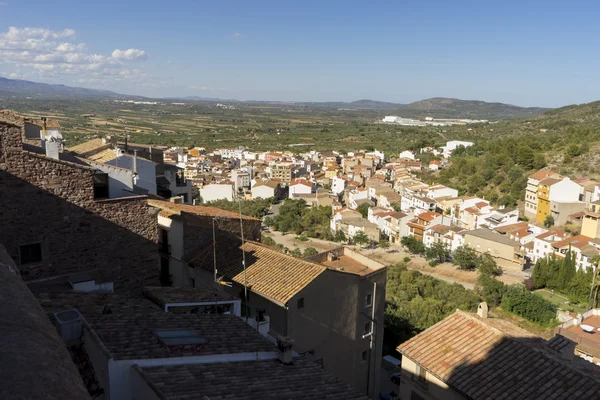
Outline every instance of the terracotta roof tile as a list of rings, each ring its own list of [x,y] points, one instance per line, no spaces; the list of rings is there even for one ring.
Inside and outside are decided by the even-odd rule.
[[[563,359],[546,345],[542,339],[506,321],[497,319],[482,319],[472,314],[457,312],[399,346],[398,351],[420,365],[432,374],[469,399],[537,399],[546,398],[592,399],[600,390],[600,383],[584,373],[575,365]]]
[[[167,400],[183,399],[192,400],[215,399],[228,399],[249,400],[257,399],[270,400],[289,399],[294,400],[331,399],[355,400],[367,398],[307,359],[296,359],[293,364],[287,365],[275,360],[232,362],[205,364],[193,364],[155,367],[135,367],[135,372],[148,382],[159,398]]]
[[[196,287],[144,287],[142,293],[150,300],[162,308],[167,304],[174,303],[192,303],[203,302],[226,301],[237,300],[237,298],[223,291],[211,286],[200,285],[196,282]]]
[[[536,172],[530,175],[529,178],[531,178],[540,181],[553,176],[559,176],[559,174],[550,170],[544,169],[541,170]]]
[[[106,148],[110,147],[110,144],[103,144],[102,139],[98,138],[68,148],[69,151],[85,156],[89,153],[96,151],[104,147]]]
[[[217,252],[217,266],[219,275],[223,275],[225,280],[230,280],[244,286],[244,274],[242,264],[242,249],[245,253],[246,261],[246,283],[252,291],[264,297],[275,301],[281,304],[285,304],[294,296],[303,289],[327,269],[324,266],[286,255],[276,250],[255,242],[246,242],[242,248],[240,241],[236,243],[232,242],[227,251]],[[214,266],[212,253],[207,255],[205,249],[201,249],[197,252],[185,257],[188,263],[213,272]]]

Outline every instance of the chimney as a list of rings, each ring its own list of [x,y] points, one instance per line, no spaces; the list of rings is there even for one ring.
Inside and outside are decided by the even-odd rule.
[[[137,173],[137,150],[134,150],[133,165],[133,171]]]
[[[42,121],[42,125],[44,134],[46,133],[47,129],[47,119],[46,117],[42,117],[41,119]]]
[[[126,135],[125,138],[125,151],[127,154],[128,150],[128,135]]]
[[[488,317],[488,306],[486,302],[482,302],[478,304],[477,314],[478,316],[483,319],[487,319]]]
[[[109,144],[111,141],[111,137],[112,136],[108,135],[107,136],[101,139],[103,145]]]
[[[332,252],[328,252],[327,255],[327,261],[331,262],[336,260],[336,255]]]
[[[295,340],[287,336],[285,337],[279,337],[277,340],[277,345],[279,350],[278,355],[278,359],[284,364],[291,364],[293,361],[293,352],[292,347],[295,342]]]
[[[53,159],[58,160],[59,158],[59,148],[60,144],[58,140],[54,137],[48,137],[48,138],[45,142],[45,146],[46,156]]]
[[[183,196],[175,196],[170,198],[170,202],[176,204],[183,204]]]

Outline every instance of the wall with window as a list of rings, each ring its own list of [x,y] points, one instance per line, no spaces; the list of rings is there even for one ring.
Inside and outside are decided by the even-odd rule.
[[[13,259],[21,264],[21,247],[34,243],[40,243],[42,258],[36,262],[30,262],[31,258],[21,265],[21,272],[25,281],[97,269],[103,270],[109,279],[114,279],[116,291],[121,286],[140,286],[146,284],[157,284],[158,275],[157,262],[157,221],[144,196],[136,196],[120,199],[98,200],[94,198],[94,168],[69,162],[57,160],[23,150],[22,141],[23,126],[4,122],[0,119],[0,141],[4,150],[0,163],[0,227],[0,239]]]

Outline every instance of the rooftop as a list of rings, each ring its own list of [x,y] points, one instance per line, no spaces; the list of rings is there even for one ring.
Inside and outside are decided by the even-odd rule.
[[[98,151],[110,148],[110,144],[103,143],[103,139],[97,138],[68,148],[69,151],[80,155],[85,157]]]
[[[323,369],[306,359],[296,359],[293,364],[287,365],[275,360],[215,363],[211,364],[195,364],[153,367],[135,367],[135,371],[147,382],[159,398],[167,400],[183,399],[190,400],[221,399],[234,399],[243,400],[260,399],[269,400],[292,399],[297,400],[330,399],[350,400],[367,399]],[[182,385],[183,380],[186,384]]]
[[[201,285],[200,287],[196,282],[196,287],[192,288],[186,287],[143,287],[143,295],[161,307],[163,307],[167,304],[176,303],[187,303],[206,302],[223,301],[238,300],[237,298],[215,287]]]
[[[325,271],[326,267],[284,254],[274,249],[256,242],[245,242],[243,246],[239,240],[237,243],[232,242],[227,251],[217,252],[218,273],[223,276],[225,280],[231,280],[240,285],[247,284],[250,290],[266,298],[283,305]],[[212,251],[208,255],[204,248],[186,257],[186,261],[194,266],[213,271],[214,267]],[[245,253],[246,263],[246,282],[244,278],[244,272],[242,264],[242,249]]]
[[[577,365],[564,359],[542,339],[506,321],[498,319],[483,319],[473,314],[458,311],[399,346],[398,350],[405,356],[423,366],[427,371],[448,384],[452,388],[471,399],[488,399],[492,398],[515,399],[594,399],[600,389],[600,383],[590,376],[582,372]]]
[[[469,235],[472,236],[488,240],[507,245],[511,246],[515,246],[519,245],[519,242],[510,239],[505,236],[491,230],[483,228],[477,229],[466,232],[465,236]]]
[[[149,205],[160,209],[169,212],[169,215],[182,215],[182,213],[186,213],[200,216],[230,218],[240,218],[240,214],[235,212],[223,210],[215,207],[179,204],[168,201],[156,200],[147,200]],[[243,220],[260,221],[253,217],[242,215]]]
[[[544,169],[541,170],[536,172],[530,175],[529,178],[539,181],[540,181],[552,176],[558,176],[559,174],[550,170]]]

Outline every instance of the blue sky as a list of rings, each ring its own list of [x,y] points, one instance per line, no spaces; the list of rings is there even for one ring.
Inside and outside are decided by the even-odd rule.
[[[600,25],[596,21],[600,11],[600,1],[523,0],[519,1],[464,0],[328,1],[186,1],[0,0],[0,76],[113,90],[123,93],[156,96],[191,95],[222,98],[311,101],[351,101],[365,98],[404,103],[437,96],[503,102],[527,106],[556,106],[600,100],[600,51]]]

